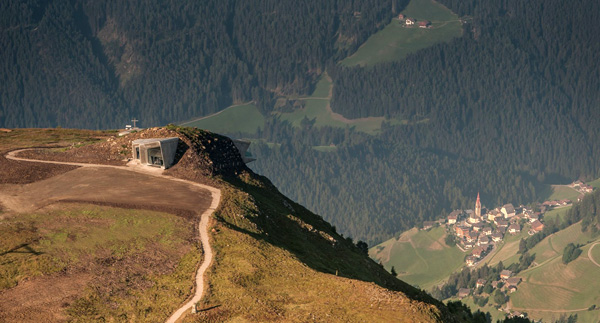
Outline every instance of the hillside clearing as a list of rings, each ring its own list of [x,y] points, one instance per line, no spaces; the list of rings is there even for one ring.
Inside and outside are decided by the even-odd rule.
[[[598,242],[595,243],[591,245],[588,253],[588,257],[591,258],[592,262],[595,262],[596,265],[600,267],[600,247],[598,247]]]
[[[403,21],[394,18],[385,28],[371,36],[354,54],[339,62],[346,66],[367,66],[385,62],[398,61],[412,53],[440,42],[447,42],[456,37],[460,37],[462,33],[462,25],[458,16],[442,5],[432,0],[412,0],[402,13],[418,20],[431,20],[431,28],[406,27]]]
[[[582,193],[580,193],[574,189],[566,185],[551,185],[552,194],[545,200],[559,200],[568,199],[572,201],[577,201],[577,197]]]
[[[229,107],[215,114],[197,119],[181,123],[182,126],[195,127],[219,133],[237,133],[254,134],[259,130],[263,128],[265,119],[256,106],[252,103],[244,103],[246,104],[234,105]]]
[[[314,127],[322,127],[353,128],[357,131],[373,134],[380,133],[383,121],[387,122],[392,125],[406,124],[406,121],[388,120],[382,117],[374,117],[355,119],[348,119],[332,111],[330,105],[332,81],[325,72],[317,83],[315,89],[311,95],[305,97],[291,96],[280,99],[304,102],[304,107],[290,112],[274,111],[273,115],[295,127],[302,127],[301,123],[305,118],[314,122]],[[181,123],[182,126],[194,127],[225,134],[245,134],[252,135],[263,129],[266,119],[252,102],[232,106],[212,115]]]
[[[600,273],[600,267],[596,266],[588,257],[588,253],[594,255],[596,250],[588,251],[598,242],[590,241],[590,233],[581,233],[581,226],[580,222],[547,237],[531,250],[530,253],[535,253],[537,266],[532,267],[518,274],[524,279],[516,292],[510,295],[512,308],[528,312],[530,317],[548,320],[555,318],[557,314],[564,313],[572,314],[577,313],[579,317],[587,317],[593,320],[600,319],[600,314],[596,311],[588,312],[587,307],[600,303],[600,286],[596,278]],[[566,265],[562,263],[562,253],[564,248],[568,243],[583,244],[582,253],[577,259]]]
[[[383,122],[387,122],[393,125],[404,124],[396,119],[388,120],[382,117],[372,117],[356,119],[348,119],[332,111],[330,104],[333,84],[331,79],[327,74],[323,74],[321,78],[318,82],[314,91],[309,97],[302,97],[288,98],[303,101],[305,104],[304,108],[296,110],[292,112],[274,112],[282,120],[289,121],[294,127],[300,127],[302,122],[305,118],[309,120],[314,120],[314,127],[323,127],[325,126],[343,128],[351,127],[358,131],[364,132],[370,134],[375,134],[379,133]]]
[[[567,212],[571,209],[571,205],[566,207],[556,208],[545,213],[544,216],[544,220],[548,221],[549,220],[558,220],[562,222],[565,218],[567,214]]]
[[[600,188],[600,178],[593,181],[589,182],[588,181],[588,185],[589,185],[595,188]]]
[[[440,283],[452,273],[464,265],[463,261],[466,254],[461,251],[456,247],[449,247],[444,244],[445,231],[444,227],[438,227],[427,231],[413,229],[404,233],[398,240],[393,238],[371,249],[370,253],[372,258],[383,263],[384,267],[389,271],[393,265],[398,274],[398,278],[424,289],[428,289]]]

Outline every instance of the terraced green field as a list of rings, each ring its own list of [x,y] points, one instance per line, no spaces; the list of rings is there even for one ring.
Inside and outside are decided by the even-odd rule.
[[[342,66],[367,66],[383,62],[398,61],[412,53],[440,42],[447,42],[454,38],[462,36],[462,24],[457,15],[442,5],[432,0],[412,0],[402,13],[418,20],[431,20],[431,28],[406,27],[402,22],[394,18],[385,28],[371,36],[354,54],[341,61]]]
[[[418,231],[414,229],[406,232],[397,240],[393,238],[371,249],[370,254],[377,261],[381,261],[386,269],[391,270],[392,265],[398,273],[398,278],[424,289],[428,289],[440,283],[452,273],[463,266],[465,254],[456,247],[451,248],[444,244],[445,230],[442,226],[426,231]]]

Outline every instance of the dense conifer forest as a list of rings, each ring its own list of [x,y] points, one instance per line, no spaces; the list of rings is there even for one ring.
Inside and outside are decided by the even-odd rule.
[[[478,190],[484,204],[491,208],[509,202],[517,204],[543,199],[547,193],[546,184],[599,177],[600,101],[600,43],[596,40],[600,29],[600,4],[596,1],[565,2],[559,0],[507,1],[439,0],[466,21],[462,37],[418,51],[400,61],[365,67],[344,67],[336,63],[354,52],[369,36],[378,31],[408,4],[408,0],[294,1],[265,0],[116,2],[68,0],[44,1],[26,0],[0,2],[0,67],[0,125],[6,127],[53,127],[116,128],[134,117],[143,120],[142,126],[162,125],[214,113],[236,103],[254,101],[267,121],[257,134],[229,133],[234,136],[258,139],[251,149],[258,160],[250,166],[270,178],[285,194],[324,216],[346,235],[375,244],[426,220],[438,218],[455,208],[472,208]],[[317,79],[326,71],[333,80],[332,109],[348,118],[382,116],[405,121],[400,125],[385,124],[378,134],[366,134],[351,128],[316,127],[313,120],[306,120],[297,128],[271,114],[278,96],[311,94]],[[314,150],[314,146],[336,146],[328,151]]]
[[[61,126],[95,128],[117,127],[133,117],[143,120],[145,126],[159,125],[217,112],[233,103],[254,100],[266,111],[270,109],[273,96],[280,93],[307,93],[327,64],[352,52],[371,34],[384,26],[394,14],[392,9],[405,7],[407,0],[301,1],[259,0],[247,1],[120,1],[20,0],[2,2],[0,24],[1,67],[0,74],[0,124],[10,127],[39,126]]]
[[[332,109],[349,118],[380,116],[409,120],[406,126],[385,127],[380,135],[372,137],[355,134],[342,136],[321,136],[316,128],[310,132],[314,137],[328,138],[318,145],[339,144],[337,151],[325,153],[309,149],[309,145],[276,149],[254,148],[259,158],[255,167],[269,176],[285,191],[357,238],[376,243],[423,220],[438,218],[454,208],[472,208],[477,191],[481,191],[484,204],[491,208],[509,202],[517,204],[545,199],[548,194],[544,184],[565,183],[580,178],[591,179],[599,176],[600,151],[598,147],[600,111],[600,50],[598,41],[600,5],[593,1],[584,1],[572,7],[560,1],[482,1],[440,1],[460,15],[474,18],[464,28],[464,37],[422,50],[398,62],[381,64],[371,67],[352,67],[332,66],[327,70],[334,80]],[[279,171],[290,175],[283,179],[276,176]]]
[[[593,148],[599,135],[597,124],[600,113],[600,70],[595,62],[600,56],[600,44],[597,40],[599,9],[598,2],[584,1],[574,9],[558,1],[508,1],[499,3],[495,1],[471,2],[467,12],[475,17],[472,23],[465,28],[465,36],[448,44],[442,44],[422,51],[400,62],[380,65],[371,69],[363,68],[338,69],[334,75],[333,109],[347,117],[385,116],[413,120],[428,118],[430,126],[416,129],[397,128],[397,137],[415,136],[410,144],[449,152],[488,163],[500,159],[502,164],[512,164],[524,170],[539,170],[576,177],[581,173],[592,173],[597,171],[598,150]],[[587,155],[591,153],[593,158],[573,158],[583,152]],[[460,5],[449,2],[450,8]]]

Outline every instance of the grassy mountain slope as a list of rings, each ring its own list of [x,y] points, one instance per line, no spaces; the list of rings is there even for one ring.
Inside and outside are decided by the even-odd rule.
[[[397,239],[393,238],[370,249],[370,256],[377,261],[383,263],[385,268],[389,270],[393,266],[397,273],[399,278],[411,284],[427,290],[436,285],[442,282],[452,273],[464,265],[464,258],[466,254],[461,251],[456,247],[449,247],[444,243],[445,233],[444,227],[437,227],[427,231],[419,230],[415,228],[405,232]]]
[[[317,216],[281,195],[265,178],[255,178],[247,174],[227,184],[221,207],[217,211],[217,218],[212,235],[217,256],[211,274],[209,295],[202,307],[211,309],[196,318],[189,318],[191,322],[232,320],[269,321],[275,320],[296,321],[333,321],[356,322],[368,320],[375,321],[435,321],[439,319],[449,319],[443,311],[427,303],[433,300],[406,284],[393,278],[379,266],[359,252],[354,245],[334,232],[332,227]],[[417,302],[412,299],[418,299],[426,302]]]
[[[17,130],[0,133],[3,153],[10,149],[48,142],[68,146],[39,156],[62,160],[105,163],[112,159],[123,158],[122,145],[134,138],[178,135],[187,149],[179,158],[179,163],[167,172],[173,176],[217,185],[223,192],[222,200],[212,220],[211,240],[216,256],[208,276],[209,289],[199,314],[186,316],[184,321],[264,321],[268,320],[301,321],[390,321],[423,322],[454,321],[455,317],[445,306],[428,295],[393,277],[359,250],[351,240],[343,238],[323,219],[283,196],[266,178],[257,176],[235,161],[240,155],[227,158],[235,149],[227,138],[199,130],[175,127],[168,129],[151,129],[117,139],[105,133],[65,130]],[[45,303],[43,312],[59,320],[69,319],[89,321],[105,319],[162,320],[187,297],[195,264],[200,260],[197,246],[187,238],[192,234],[193,221],[168,214],[91,205],[49,204],[51,212],[44,209],[30,215],[5,211],[0,214],[14,230],[8,230],[1,251],[17,260],[0,264],[0,269],[13,275],[0,293],[0,300],[10,298],[20,288],[46,286],[63,282],[77,273],[97,282],[61,298],[69,301]],[[29,252],[20,253],[7,242],[31,240]],[[46,176],[46,182],[68,177],[74,170],[64,168],[59,176]],[[0,187],[3,193],[12,187],[31,188],[7,182]],[[26,322],[35,311],[26,308],[20,317]],[[0,308],[4,314],[11,305],[18,310],[23,309],[7,301]],[[28,163],[3,160],[4,167]],[[109,140],[93,140],[92,136],[108,136]],[[46,185],[34,179],[29,185]],[[148,267],[149,260],[161,262]],[[109,226],[97,225],[104,220]]]
[[[593,263],[588,256],[588,250],[599,241],[598,236],[582,231],[581,223],[578,222],[545,238],[528,252],[536,255],[535,265],[519,274],[523,278],[523,282],[515,293],[511,294],[511,306],[517,309],[524,309],[534,317],[548,320],[561,313],[578,314],[580,320],[586,322],[600,320],[600,313],[596,311],[588,311],[588,307],[600,303],[600,286],[595,278],[600,272],[600,268]],[[581,246],[582,253],[577,259],[567,264],[562,263],[563,252],[568,243],[573,243]],[[592,259],[597,260],[592,253]]]
[[[176,309],[178,302],[184,301],[193,285],[189,277],[202,256],[194,237],[193,222],[171,214],[142,210],[134,210],[87,204],[57,203],[31,213],[21,214],[2,213],[2,232],[0,243],[2,262],[0,266],[0,320],[28,322],[57,321],[89,322],[112,318],[128,319],[136,321],[159,321]]]

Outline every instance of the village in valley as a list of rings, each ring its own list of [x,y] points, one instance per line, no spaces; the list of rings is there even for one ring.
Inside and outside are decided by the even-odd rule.
[[[558,200],[551,200],[529,206],[520,205],[516,207],[509,203],[493,209],[487,209],[481,205],[480,197],[478,192],[474,210],[454,210],[446,218],[435,221],[425,221],[421,230],[428,230],[436,226],[445,226],[447,236],[446,241],[453,241],[460,250],[466,254],[464,260],[467,267],[475,268],[484,263],[485,258],[501,245],[507,236],[520,234],[524,229],[530,237],[544,230],[544,214],[551,210],[572,205],[573,201],[568,199]],[[499,272],[499,280],[490,283],[483,279],[478,279],[474,288],[478,289],[489,284],[494,290],[502,288],[504,292],[515,292],[522,278],[513,276],[515,272],[505,269]],[[580,181],[576,181],[566,186],[578,192],[577,202],[581,200],[584,195],[593,191],[593,187]],[[474,291],[469,288],[459,288],[457,295],[460,299],[471,295]],[[522,316],[522,313],[516,312],[509,316]]]
[[[475,209],[461,210],[454,210],[446,218],[435,221],[424,221],[422,229],[427,230],[437,225],[446,225],[447,233],[454,237],[457,247],[464,252],[472,249],[471,255],[465,258],[466,266],[474,267],[493,250],[496,244],[502,242],[506,234],[515,235],[526,229],[529,235],[533,235],[538,232],[542,232],[544,228],[543,217],[544,213],[550,210],[571,205],[572,201],[567,199],[547,201],[538,204],[534,209],[521,205],[516,208],[511,203],[492,209],[482,208],[479,193],[475,205]],[[583,195],[593,191],[593,187],[580,181],[575,181],[567,186],[579,192],[578,202],[582,199]]]

